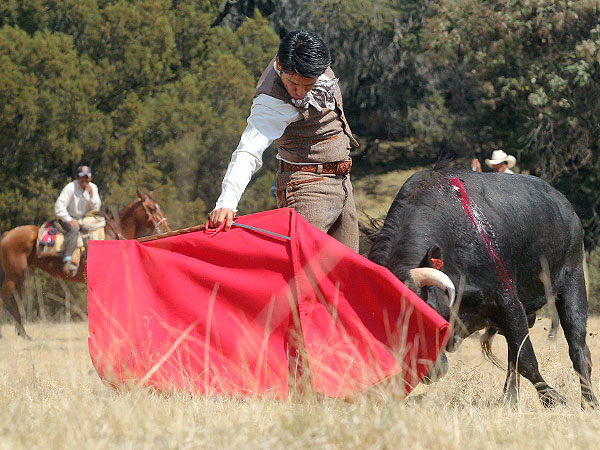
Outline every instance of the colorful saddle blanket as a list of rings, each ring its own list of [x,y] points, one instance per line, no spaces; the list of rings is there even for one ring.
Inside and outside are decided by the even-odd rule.
[[[58,220],[53,219],[45,222],[39,229],[37,243],[37,257],[63,256],[64,248],[64,231]],[[104,231],[105,219],[102,217],[85,216],[80,222],[80,233],[77,245],[81,248],[87,248],[87,244],[88,240],[105,240],[105,235]]]
[[[48,221],[39,229],[41,230],[39,240],[39,245],[43,247],[53,247],[56,243],[56,237],[58,233],[58,230],[55,224],[54,220]]]

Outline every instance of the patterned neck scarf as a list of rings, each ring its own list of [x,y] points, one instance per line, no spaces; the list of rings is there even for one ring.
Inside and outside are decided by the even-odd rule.
[[[291,101],[296,107],[307,109],[311,105],[317,109],[321,113],[324,107],[330,110],[335,110],[335,101],[334,94],[337,87],[339,79],[338,78],[330,79],[326,76],[322,76],[317,81],[312,89],[301,99],[297,100],[292,98]]]

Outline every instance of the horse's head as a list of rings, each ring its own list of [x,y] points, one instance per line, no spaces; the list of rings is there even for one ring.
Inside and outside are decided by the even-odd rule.
[[[142,194],[138,189],[137,193],[144,211],[146,223],[141,223],[143,227],[151,229],[153,234],[163,233],[171,230],[167,222],[167,218],[163,214],[157,201],[153,197],[152,191],[150,191],[148,195]]]

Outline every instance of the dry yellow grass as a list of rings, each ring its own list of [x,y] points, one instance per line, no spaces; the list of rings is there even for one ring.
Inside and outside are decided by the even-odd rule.
[[[546,411],[542,408],[530,383],[522,379],[520,402],[515,409],[499,403],[505,374],[481,357],[477,339],[468,339],[455,354],[450,355],[451,369],[443,380],[431,386],[420,386],[405,400],[399,399],[393,387],[378,388],[349,402],[309,398],[281,401],[253,399],[240,400],[210,397],[192,397],[182,393],[163,396],[142,390],[119,394],[104,386],[93,369],[87,349],[87,323],[29,324],[28,329],[34,341],[25,341],[14,335],[12,326],[5,325],[0,345],[0,449],[29,449],[78,448],[109,449],[275,448],[279,449],[332,448],[494,449],[499,448],[597,448],[600,431],[600,413],[579,410],[579,387],[569,359],[562,333],[556,342],[547,342],[545,336],[548,319],[542,319],[531,331],[543,377],[569,399],[569,406]],[[588,327],[590,344],[594,363],[600,358],[600,319],[592,317]],[[503,359],[506,347],[501,336],[494,341],[494,352]],[[598,370],[593,375],[594,390],[600,394],[599,375]]]
[[[549,327],[549,319],[542,319],[532,330],[532,338],[542,374],[550,384],[568,398],[569,406],[546,411],[539,403],[535,390],[527,380],[521,380],[521,398],[515,409],[500,403],[505,374],[482,357],[477,339],[467,339],[455,354],[449,354],[450,372],[439,382],[429,386],[421,385],[406,399],[401,399],[393,386],[377,388],[350,401],[320,400],[309,398],[282,401],[190,396],[181,392],[163,396],[140,389],[122,394],[116,393],[102,383],[92,366],[87,348],[87,323],[28,324],[27,329],[34,341],[25,341],[15,336],[12,326],[3,325],[0,351],[0,449],[194,449],[198,448],[265,449],[344,449],[351,448],[478,449],[517,448],[546,449],[597,448],[600,431],[600,412],[581,410],[579,384],[571,364],[562,333],[555,342],[547,342],[544,327]],[[377,176],[366,176],[353,182],[358,210],[374,217],[384,216],[400,186],[414,171],[399,171]],[[588,341],[596,368],[600,367],[600,318],[592,318],[588,327]],[[499,335],[494,342],[494,352],[504,361],[506,353],[504,339]],[[600,394],[600,368],[592,374],[595,393]]]
[[[402,170],[392,171],[382,174],[371,174],[363,176],[358,179],[353,179],[353,192],[360,220],[364,221],[367,216],[374,218],[385,217],[386,214],[400,188],[409,177],[416,172],[416,168],[412,170]]]

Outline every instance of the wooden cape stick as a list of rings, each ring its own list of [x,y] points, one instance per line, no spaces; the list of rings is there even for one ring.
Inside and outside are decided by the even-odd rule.
[[[195,226],[167,232],[155,235],[143,237],[137,239],[138,242],[145,242],[188,233],[202,230],[206,228],[206,224],[202,224]],[[267,234],[288,240],[292,239],[288,236],[282,235],[274,232],[239,223],[233,222],[231,226],[236,226]],[[214,233],[220,231],[218,228]]]
[[[205,229],[205,224],[201,224],[196,226],[175,230],[159,234],[142,237],[137,239],[138,242],[143,242],[155,240],[173,236],[199,231]]]

